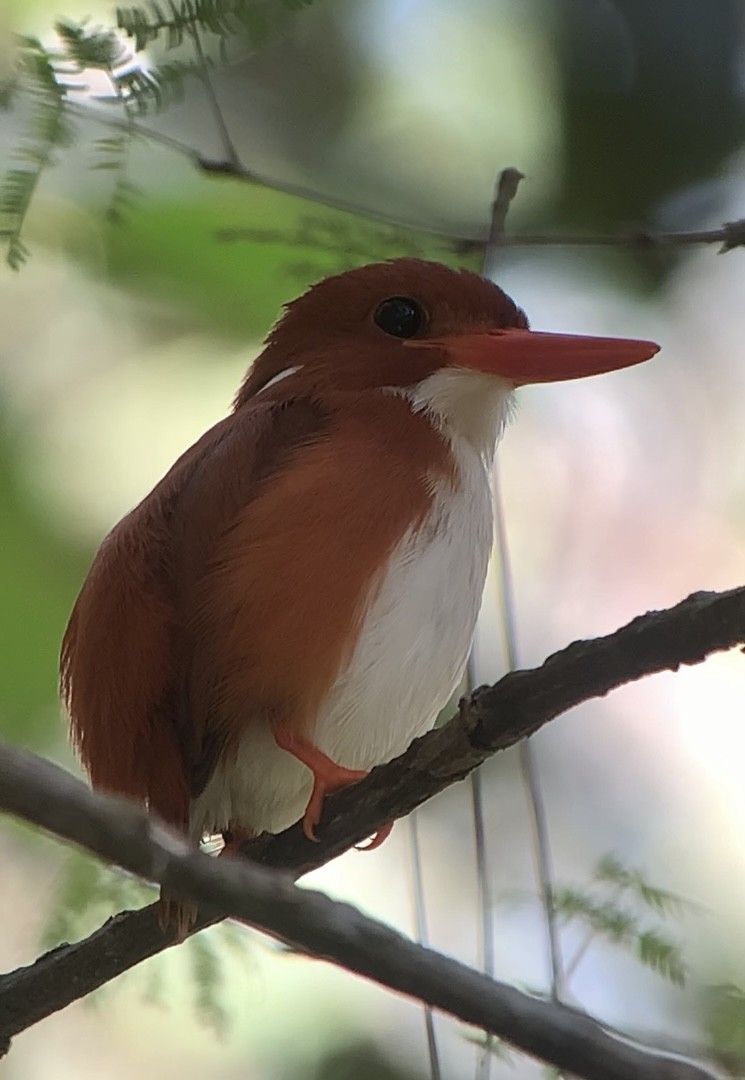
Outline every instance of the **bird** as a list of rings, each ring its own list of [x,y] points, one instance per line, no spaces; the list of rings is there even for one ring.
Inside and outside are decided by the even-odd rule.
[[[650,341],[544,333],[530,329],[525,314],[499,286],[470,271],[412,257],[359,266],[325,278],[286,306],[238,389],[231,412],[207,431],[103,540],[73,608],[62,643],[60,678],[74,742],[94,788],[139,802],[193,841],[220,833],[227,841],[282,830],[300,819],[307,838],[317,840],[325,796],[402,753],[415,738],[430,729],[462,678],[474,634],[492,543],[492,460],[519,386],[596,375],[646,361],[659,349]],[[370,842],[375,847],[389,832],[386,826]]]

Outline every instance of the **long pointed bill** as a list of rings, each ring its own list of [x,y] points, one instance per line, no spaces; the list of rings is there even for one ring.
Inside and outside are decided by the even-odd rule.
[[[442,349],[448,355],[448,366],[466,368],[502,377],[517,385],[574,379],[603,373],[634,365],[649,359],[659,351],[659,346],[653,342],[633,339],[596,337],[542,332],[519,329],[505,329],[418,341],[410,340],[407,345]]]

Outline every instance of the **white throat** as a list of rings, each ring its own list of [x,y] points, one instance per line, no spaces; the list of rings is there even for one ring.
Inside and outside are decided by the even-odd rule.
[[[427,411],[447,436],[465,439],[478,453],[486,464],[491,464],[498,441],[514,409],[513,385],[507,380],[465,368],[442,368],[405,393],[416,411]]]

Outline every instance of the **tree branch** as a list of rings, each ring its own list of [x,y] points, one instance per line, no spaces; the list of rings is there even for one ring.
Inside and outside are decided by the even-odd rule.
[[[613,1036],[587,1014],[540,1000],[492,980],[454,960],[411,942],[397,931],[362,915],[357,909],[316,892],[301,890],[284,875],[242,860],[209,858],[152,818],[144,809],[94,792],[60,768],[28,752],[0,747],[0,788],[3,808],[145,878],[157,881],[173,895],[189,897],[218,908],[222,916],[234,915],[288,943],[371,979],[391,989],[426,1002],[506,1040],[525,1052],[587,1080],[711,1080],[712,1074],[688,1062],[654,1054]],[[0,1027],[0,1046],[11,1034]]]
[[[483,236],[452,233],[414,224],[410,221],[371,209],[300,184],[266,176],[243,164],[237,156],[212,158],[202,154],[189,144],[143,123],[135,123],[133,130],[148,141],[161,145],[190,160],[205,175],[223,177],[276,191],[386,225],[394,225],[438,237],[459,254],[485,250],[491,242],[490,235]],[[628,247],[643,250],[715,243],[721,245],[720,254],[745,245],[745,217],[713,229],[677,232],[660,232],[644,229],[634,229],[623,232],[603,234],[587,233],[499,233],[499,247],[596,246]],[[69,104],[68,109],[71,114],[120,130],[128,128],[127,122],[107,114],[104,109],[88,105]],[[232,228],[221,231],[221,238],[227,240],[254,239],[255,229]],[[514,187],[511,193],[508,185],[504,193],[507,208],[523,175],[515,168],[503,170],[502,176],[509,174]]]
[[[583,247],[604,246],[627,247],[646,249],[717,243],[721,244],[720,254],[745,245],[745,219],[739,219],[714,229],[673,232],[659,232],[641,229],[607,234],[585,233],[540,233],[506,234],[499,240],[502,246],[540,247],[553,246],[579,246]]]
[[[293,879],[321,865],[375,832],[384,822],[401,817],[449,785],[461,779],[491,755],[518,742],[570,708],[643,676],[703,661],[711,653],[745,643],[745,586],[720,593],[698,592],[669,610],[644,614],[609,636],[574,643],[547,659],[538,669],[511,672],[493,687],[482,687],[462,701],[459,713],[445,726],[417,740],[400,758],[373,770],[365,780],[328,798],[317,845],[306,839],[299,824],[276,836],[265,835],[244,845],[243,852],[256,863],[286,870]],[[53,950],[27,967],[0,977],[0,1043],[89,992],[169,945],[153,915],[153,907],[119,914],[84,941]],[[0,807],[53,829],[59,818],[58,809],[37,796],[12,795],[8,777],[0,774]],[[160,881],[167,877],[170,892],[188,891],[179,876],[179,862],[172,853],[165,862],[139,870]],[[212,908],[200,914],[195,931],[223,917]],[[122,862],[114,847],[95,848],[107,858]],[[579,1073],[578,1067],[563,1060],[561,1067]],[[454,1006],[439,999],[431,1002],[449,1010]],[[493,1016],[485,1026],[499,1035]],[[483,1014],[472,1015],[471,1022],[482,1025]],[[130,817],[127,828],[137,833]],[[109,833],[99,843],[111,843]]]

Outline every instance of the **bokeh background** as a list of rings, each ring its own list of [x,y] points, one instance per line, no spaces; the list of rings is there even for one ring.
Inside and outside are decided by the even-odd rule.
[[[56,697],[56,659],[64,623],[97,542],[189,443],[220,416],[283,302],[330,269],[408,251],[478,265],[478,253],[459,242],[485,236],[495,175],[510,164],[527,174],[508,219],[512,232],[671,230],[714,227],[745,214],[743,8],[736,0],[352,0],[322,0],[298,9],[256,0],[254,24],[229,40],[225,57],[207,34],[214,84],[242,163],[258,173],[370,211],[396,228],[257,185],[203,174],[166,137],[216,159],[224,153],[202,85],[187,79],[183,96],[142,121],[159,136],[132,146],[127,176],[137,187],[117,224],[107,220],[113,176],[98,168],[103,124],[81,115],[74,144],[42,178],[23,232],[32,256],[19,273],[0,270],[0,735],[75,768]],[[608,247],[503,249],[495,275],[541,328],[655,338],[663,351],[651,364],[590,382],[527,389],[498,456],[513,565],[520,663],[531,666],[571,640],[609,632],[640,612],[674,603],[692,591],[742,585],[745,568],[745,258],[740,250]],[[679,943],[688,970],[684,989],[638,961],[636,937],[617,948],[595,934],[568,980],[570,998],[628,1032],[677,1049],[714,1045],[725,1065],[745,1044],[745,954],[745,660],[737,650],[696,668],[648,680],[553,722],[535,741],[558,885],[639,912],[640,922]],[[245,929],[213,930],[18,1037],[0,1072],[8,1080],[83,1078],[391,1080],[428,1075],[420,1009],[324,964],[284,953]],[[0,970],[31,962],[43,946],[94,927],[123,902],[143,902],[136,886],[18,825],[0,822]],[[544,992],[549,980],[525,792],[515,754],[503,754],[484,770],[499,977]],[[460,784],[419,814],[430,932],[436,947],[476,964],[479,934],[469,790]],[[306,881],[410,932],[413,926],[408,829],[401,823],[385,846],[367,857],[352,852]],[[51,39],[59,15],[111,24],[114,5],[90,0],[0,0],[0,63],[10,70],[14,31]],[[592,880],[598,861],[609,854],[652,884],[690,899],[691,909],[661,913]],[[475,656],[478,680],[496,681],[505,667],[496,565],[488,584]],[[445,1077],[473,1077],[476,1034],[443,1018],[436,1021]],[[0,118],[0,165],[11,167],[26,121],[23,103]],[[569,968],[588,929],[575,919],[562,929]],[[535,1064],[494,1059],[493,1075],[537,1076]],[[187,44],[168,56],[157,42],[149,53],[154,64],[187,55]],[[118,114],[82,94],[85,108]]]

